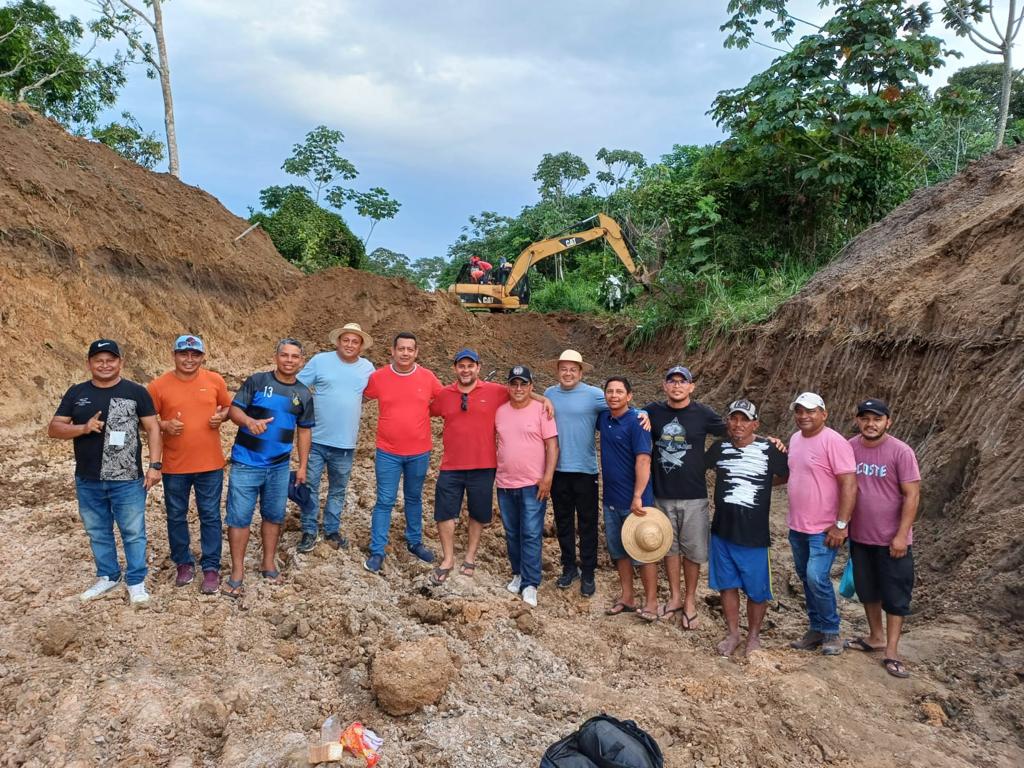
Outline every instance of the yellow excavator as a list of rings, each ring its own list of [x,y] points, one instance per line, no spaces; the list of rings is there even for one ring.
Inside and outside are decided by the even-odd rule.
[[[606,214],[599,213],[569,228],[574,231],[535,242],[525,248],[513,262],[485,271],[470,263],[464,264],[455,283],[449,287],[449,293],[456,295],[466,309],[488,310],[494,312],[514,311],[528,307],[530,296],[528,270],[540,261],[586,243],[604,239],[631,275],[641,283],[648,283],[635,262],[633,248],[625,238],[618,223]]]

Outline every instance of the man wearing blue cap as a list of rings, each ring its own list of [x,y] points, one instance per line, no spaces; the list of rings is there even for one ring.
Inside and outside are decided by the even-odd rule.
[[[227,418],[231,403],[224,379],[218,374],[203,367],[205,359],[205,345],[200,337],[186,333],[175,340],[172,352],[174,369],[151,381],[147,387],[156,408],[164,443],[163,466],[164,494],[171,559],[176,565],[176,586],[181,587],[193,582],[195,572],[195,562],[191,551],[188,521],[189,495],[194,490],[200,529],[202,582],[200,592],[214,595],[219,590],[222,547],[221,501],[225,463],[220,438],[220,427]]]
[[[434,514],[443,551],[442,562],[432,571],[431,580],[436,586],[446,581],[455,564],[454,530],[465,497],[469,516],[467,551],[459,570],[460,575],[471,577],[475,574],[477,550],[483,527],[491,522],[493,511],[493,490],[497,464],[495,418],[498,408],[510,400],[507,387],[479,379],[480,359],[476,351],[464,347],[452,359],[456,381],[443,388],[431,404],[430,414],[444,419],[442,461],[436,484]]]
[[[710,521],[704,461],[707,435],[722,436],[727,429],[724,420],[710,407],[691,398],[695,387],[691,371],[685,366],[675,365],[666,372],[663,384],[666,401],[649,403],[645,408],[651,420],[653,451],[651,460],[655,505],[665,513],[673,526],[673,540],[665,561],[671,597],[661,613],[667,621],[679,613],[682,629],[697,629],[696,590],[702,564],[709,561]],[[685,593],[680,596],[680,573],[682,569]]]

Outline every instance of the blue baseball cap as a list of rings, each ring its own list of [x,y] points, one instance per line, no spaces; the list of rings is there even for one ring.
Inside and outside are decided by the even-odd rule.
[[[687,367],[681,365],[677,365],[670,368],[665,375],[665,380],[669,379],[674,375],[680,375],[684,377],[687,382],[693,382],[693,376],[691,372]]]
[[[177,352],[188,351],[194,351],[205,354],[205,349],[203,341],[199,337],[192,335],[182,335],[177,338],[174,344],[173,351]]]
[[[453,363],[457,363],[463,359],[469,359],[476,363],[480,363],[480,357],[475,351],[469,348],[464,348],[457,352],[453,358]]]

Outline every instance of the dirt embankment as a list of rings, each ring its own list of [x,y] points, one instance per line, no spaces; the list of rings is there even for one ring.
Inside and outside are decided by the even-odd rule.
[[[168,344],[183,329],[202,334],[211,347],[210,364],[234,382],[267,363],[273,339],[294,334],[320,349],[337,322],[357,320],[376,337],[375,363],[394,332],[411,329],[420,335],[423,360],[446,378],[450,353],[468,342],[483,352],[488,369],[524,362],[552,381],[539,364],[570,345],[598,364],[595,377],[628,369],[640,383],[639,399],[655,398],[665,350],[626,355],[619,334],[571,316],[481,317],[403,283],[343,269],[305,278],[281,260],[260,231],[232,245],[246,225],[203,192],[136,167],[30,113],[0,104],[0,352],[7,362],[0,379],[7,397],[0,405],[0,558],[7,570],[0,592],[0,766],[300,766],[306,742],[329,714],[362,721],[384,737],[387,768],[501,768],[537,764],[544,747],[601,709],[635,719],[657,737],[671,766],[1016,766],[1024,760],[1024,658],[1008,595],[1020,586],[1020,423],[1020,262],[1013,249],[1024,186],[1016,176],[1020,155],[999,156],[913,201],[855,243],[844,257],[765,326],[737,334],[695,366],[702,375],[702,398],[719,408],[740,391],[765,402],[768,426],[784,432],[786,403],[802,387],[822,390],[838,421],[872,380],[871,394],[891,398],[900,413],[897,431],[921,452],[928,495],[918,537],[925,613],[912,619],[902,648],[915,677],[896,682],[864,653],[830,660],[785,649],[804,624],[799,586],[787,565],[782,492],[776,501],[773,556],[777,599],[769,614],[763,652],[751,659],[720,660],[711,652],[721,624],[715,596],[700,586],[702,628],[695,632],[602,613],[615,594],[615,574],[603,556],[595,600],[556,590],[557,543],[546,537],[540,607],[532,612],[503,589],[508,573],[500,524],[485,531],[475,579],[456,576],[442,590],[429,587],[424,567],[395,545],[382,578],[361,569],[374,496],[372,407],[367,407],[343,521],[352,549],[297,554],[298,522],[290,515],[280,549],[285,587],[258,584],[254,543],[247,562],[248,595],[239,603],[174,587],[159,488],[148,500],[151,608],[129,611],[122,594],[82,606],[75,597],[92,576],[88,545],[75,508],[69,445],[41,439],[40,430],[67,384],[80,379],[84,345],[103,334],[125,341],[129,376],[145,381],[169,365]],[[373,693],[376,660],[403,657],[409,640],[447,655],[444,696],[409,716],[389,716]],[[851,632],[864,631],[859,605],[845,605],[842,614]],[[394,517],[392,541],[401,541],[402,505]],[[424,499],[430,514],[437,452]]]

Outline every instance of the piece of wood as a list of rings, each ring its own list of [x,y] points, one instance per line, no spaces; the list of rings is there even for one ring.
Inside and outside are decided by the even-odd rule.
[[[344,756],[344,749],[342,743],[329,743],[331,744],[310,745],[308,758],[309,764],[316,764],[326,762],[334,762],[341,761]]]
[[[256,222],[256,223],[250,226],[242,233],[233,240],[232,243],[236,244],[257,228],[259,228],[261,224],[260,222]]]

